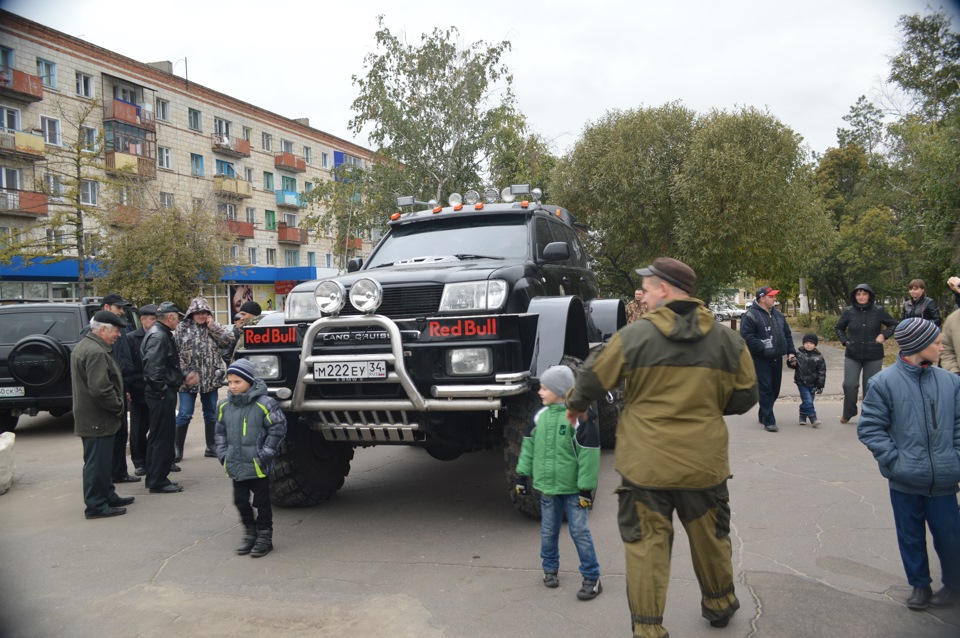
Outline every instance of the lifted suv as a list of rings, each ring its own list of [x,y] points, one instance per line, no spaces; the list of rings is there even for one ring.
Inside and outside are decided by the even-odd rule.
[[[20,302],[0,306],[0,432],[13,431],[21,414],[35,415],[41,411],[47,411],[56,416],[62,416],[72,410],[72,394],[70,372],[70,354],[93,315],[102,308],[101,304],[86,300],[82,302]],[[126,322],[136,321],[135,314],[128,309]]]
[[[512,485],[523,432],[540,407],[538,375],[552,365],[563,364],[575,368],[626,322],[622,301],[598,299],[598,285],[576,232],[584,229],[566,209],[530,201],[508,203],[454,205],[392,216],[389,230],[366,261],[352,259],[347,276],[297,285],[286,299],[285,313],[271,315],[244,329],[244,343],[237,355],[250,359],[288,417],[288,429],[271,482],[273,502],[286,506],[314,505],[329,498],[342,486],[356,447],[387,445],[420,446],[437,459],[451,460],[468,451],[503,446],[507,484]],[[612,447],[621,395],[611,395],[597,409],[602,442]],[[539,498],[514,496],[515,507],[531,516],[539,516]]]

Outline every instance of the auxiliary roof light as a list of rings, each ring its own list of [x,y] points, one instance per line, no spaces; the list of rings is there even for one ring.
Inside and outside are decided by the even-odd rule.
[[[478,192],[474,190],[468,190],[463,197],[463,203],[467,205],[473,205],[480,201],[480,196]]]
[[[533,188],[530,194],[534,202],[539,202],[543,194],[541,188]]]
[[[485,189],[483,197],[485,203],[489,204],[493,204],[497,202],[500,194],[498,189],[492,187]]]
[[[511,203],[515,201],[516,197],[511,191],[511,187],[506,187],[502,189],[500,194],[501,200],[506,203]]]
[[[390,218],[392,222],[393,221],[398,219],[401,217],[401,213],[399,212],[394,212],[391,216]]]
[[[448,204],[451,206],[455,206],[463,203],[463,197],[458,193],[454,192],[449,195],[448,200]]]
[[[401,208],[405,206],[413,206],[415,203],[415,196],[400,196],[402,197],[397,197],[396,202],[398,207]]]
[[[529,184],[514,184],[509,187],[510,192],[515,196],[518,195],[524,195],[530,193],[530,189]]]

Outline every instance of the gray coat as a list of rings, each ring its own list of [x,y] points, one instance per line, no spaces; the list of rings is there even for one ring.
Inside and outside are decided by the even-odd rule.
[[[120,369],[112,354],[112,348],[100,337],[91,331],[78,344],[71,355],[70,363],[71,367],[73,408],[76,435],[82,437],[95,437],[112,436],[121,428],[124,414],[124,387]]]
[[[229,476],[235,480],[246,480],[266,477],[273,468],[279,446],[286,433],[286,418],[275,400],[267,394],[267,389],[264,381],[257,378],[251,388],[244,394],[229,394],[218,403],[218,421],[215,428],[216,454]]]

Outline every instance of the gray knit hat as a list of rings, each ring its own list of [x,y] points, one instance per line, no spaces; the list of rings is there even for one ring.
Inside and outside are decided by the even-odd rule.
[[[256,378],[255,370],[253,364],[248,359],[239,359],[231,364],[227,370],[227,374],[233,374],[243,379],[252,385]]]
[[[918,353],[933,343],[940,333],[940,329],[932,322],[918,317],[902,320],[895,329],[894,336],[900,348],[902,355],[910,355]]]
[[[549,367],[541,376],[540,383],[559,397],[565,397],[567,393],[575,384],[575,379],[573,371],[568,366],[558,365]]]

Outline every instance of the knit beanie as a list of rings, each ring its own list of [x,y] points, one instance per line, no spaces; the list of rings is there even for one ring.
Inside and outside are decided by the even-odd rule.
[[[815,345],[819,344],[818,343],[818,336],[814,333],[805,333],[802,339],[802,343],[811,342]]]
[[[244,312],[256,316],[260,316],[262,312],[261,306],[257,302],[253,301],[247,301],[240,306],[239,311]]]
[[[556,365],[547,369],[540,378],[540,383],[559,397],[565,397],[568,392],[575,384],[575,379],[573,371],[568,366]]]
[[[899,345],[902,355],[911,355],[920,352],[933,343],[940,333],[940,329],[932,322],[918,317],[902,320],[895,329],[894,337]]]
[[[248,359],[239,359],[230,365],[227,371],[227,374],[233,374],[243,379],[252,385],[256,379],[254,366]]]

